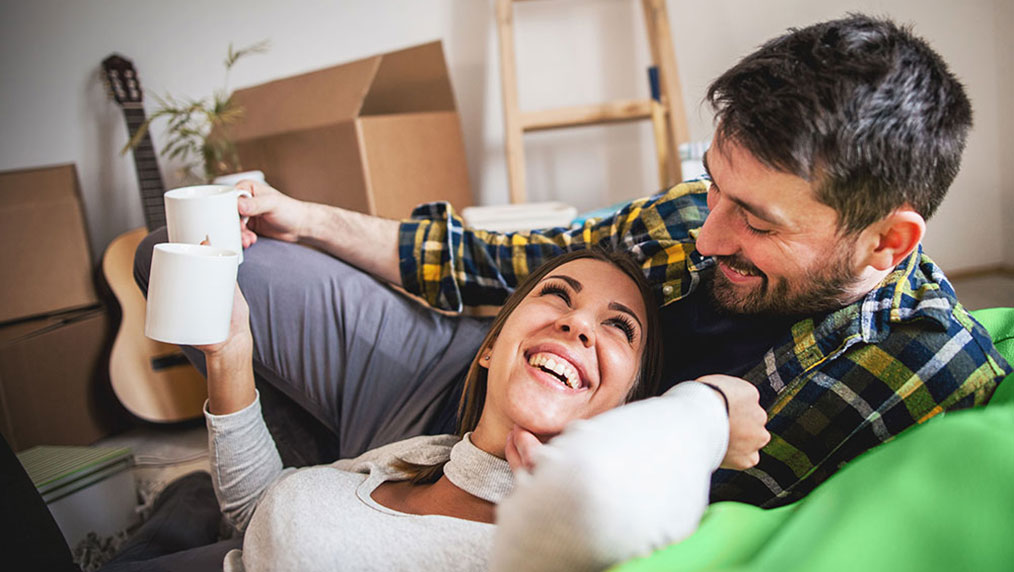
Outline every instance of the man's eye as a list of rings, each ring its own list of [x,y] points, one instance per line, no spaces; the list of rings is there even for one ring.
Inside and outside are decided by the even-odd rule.
[[[569,293],[562,287],[552,283],[547,283],[542,288],[540,292],[540,296],[553,295],[560,297],[569,307],[571,301]]]
[[[750,224],[748,218],[744,212],[743,217],[743,223],[749,233],[762,236],[765,235],[769,235],[774,231],[765,229],[760,229],[755,227]]]

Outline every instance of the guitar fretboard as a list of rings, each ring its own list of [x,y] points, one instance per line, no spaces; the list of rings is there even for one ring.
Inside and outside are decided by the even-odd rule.
[[[141,197],[146,226],[150,231],[165,225],[165,216],[163,202],[163,195],[165,190],[154,147],[150,135],[147,130],[133,150],[133,156]],[[130,138],[134,135],[146,119],[145,113],[141,103],[122,106]]]

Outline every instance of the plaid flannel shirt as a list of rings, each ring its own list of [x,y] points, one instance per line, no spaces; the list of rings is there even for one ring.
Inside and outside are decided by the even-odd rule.
[[[875,289],[858,301],[817,320],[804,319],[794,324],[783,340],[777,340],[745,378],[758,387],[772,439],[762,451],[760,464],[746,471],[718,470],[712,478],[712,500],[736,500],[762,506],[778,506],[800,498],[855,456],[940,413],[985,403],[1011,368],[993,347],[990,337],[964,310],[941,270],[923,253],[920,246]],[[634,201],[607,218],[588,220],[580,227],[502,234],[466,229],[447,203],[422,204],[400,228],[399,253],[403,286],[436,307],[460,311],[464,305],[500,304],[527,273],[555,254],[594,245],[627,250],[640,264],[664,306],[676,302],[701,285],[702,273],[715,263],[697,252],[694,240],[708,212],[706,204],[707,180],[682,183],[659,195]]]

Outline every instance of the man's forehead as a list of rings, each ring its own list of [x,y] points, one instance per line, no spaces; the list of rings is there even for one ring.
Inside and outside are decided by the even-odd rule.
[[[716,137],[711,146],[703,155],[704,169],[724,198],[729,199],[747,212],[760,219],[788,230],[802,230],[802,226],[812,229],[816,223],[835,226],[838,214],[830,207],[817,201],[815,193],[810,182],[798,176],[771,168],[734,141],[721,141]]]
[[[725,198],[737,204],[739,207],[766,222],[780,226],[789,226],[790,221],[780,214],[778,207],[751,199],[749,191],[752,187],[748,185],[735,185],[744,189],[730,189],[726,190],[723,186],[726,181],[719,182],[713,172],[708,160],[710,149],[704,153],[702,160],[706,172],[716,186],[722,191]],[[731,157],[723,153],[722,160],[728,161],[728,171],[733,169]],[[718,161],[720,167],[724,167],[722,161]],[[720,171],[718,175],[723,175],[725,171]]]

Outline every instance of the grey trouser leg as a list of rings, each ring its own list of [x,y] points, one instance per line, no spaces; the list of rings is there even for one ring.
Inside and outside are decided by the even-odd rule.
[[[255,373],[289,396],[338,435],[341,457],[351,457],[376,446],[423,433],[448,399],[457,399],[455,384],[475,354],[490,320],[441,314],[393,290],[380,281],[331,256],[309,248],[261,237],[255,245],[245,251],[238,280],[251,309]],[[135,259],[135,277],[145,290],[153,245],[167,240],[164,228],[149,235],[139,247]],[[203,371],[203,356],[191,348],[184,349]]]

